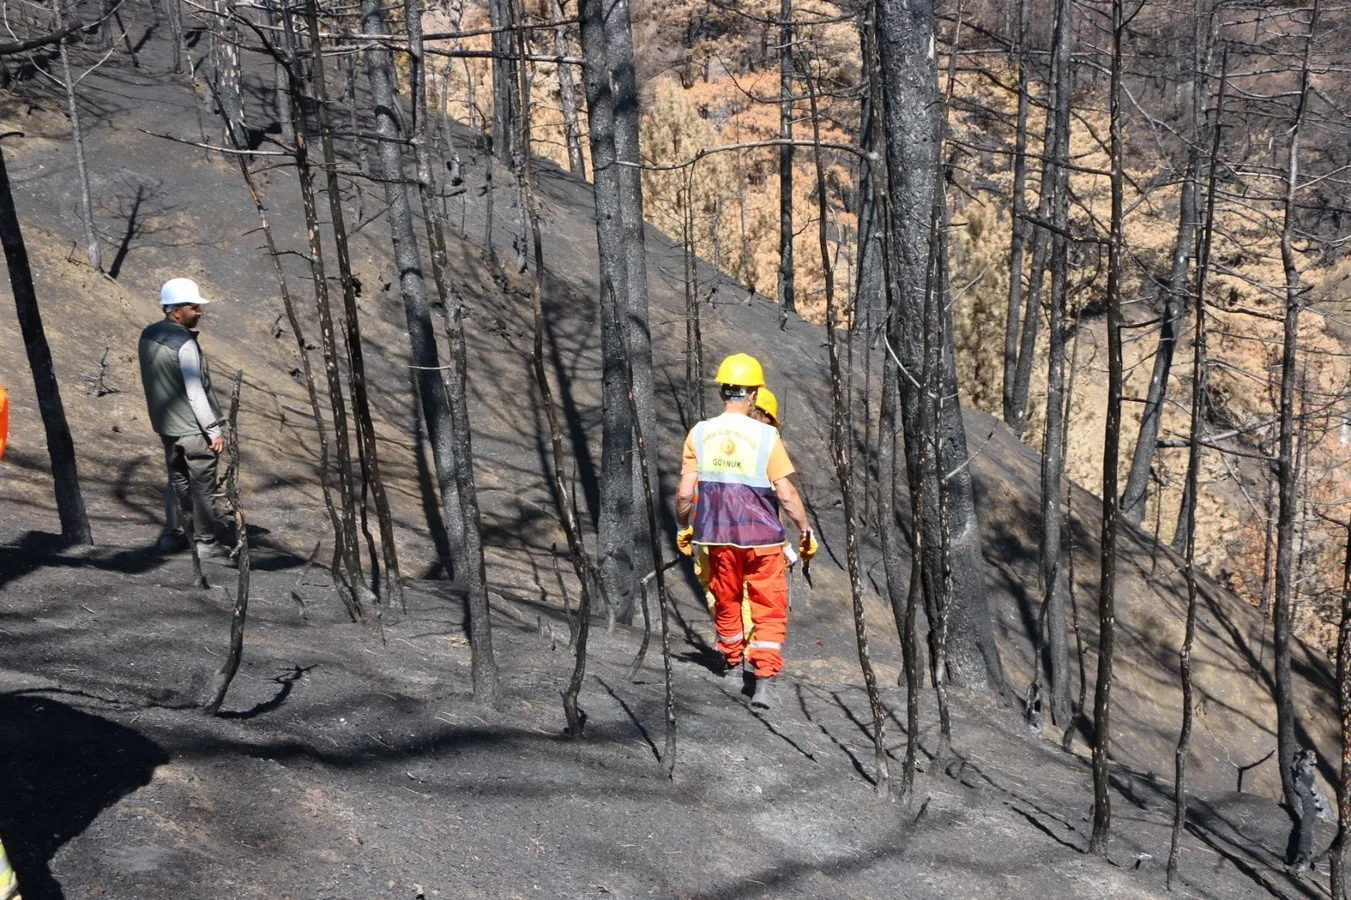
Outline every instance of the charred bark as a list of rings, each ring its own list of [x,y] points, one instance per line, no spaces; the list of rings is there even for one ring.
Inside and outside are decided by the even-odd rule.
[[[900,369],[901,413],[909,481],[913,495],[923,484],[925,505],[917,527],[924,529],[925,605],[935,610],[943,564],[937,496],[940,472],[946,475],[948,532],[953,583],[948,650],[953,683],[983,691],[1003,687],[1003,678],[994,638],[986,590],[979,529],[956,382],[950,312],[940,314],[940,333],[934,336],[942,363],[936,382],[939,392],[952,401],[943,403],[935,437],[938,450],[925,462],[919,452],[924,433],[919,375],[923,367],[923,323],[933,236],[930,227],[937,178],[940,134],[936,66],[931,51],[934,40],[934,12],[931,0],[879,0],[877,5],[880,69],[887,102],[883,119],[889,187],[888,206],[891,233],[888,283],[897,303],[887,332]]]
[[[419,247],[415,233],[405,177],[403,147],[409,138],[402,121],[402,105],[395,86],[392,54],[382,47],[366,50],[366,70],[371,86],[379,140],[372,167],[384,183],[391,235],[410,344],[410,359],[415,368],[418,393],[431,444],[447,525],[455,577],[468,581],[468,611],[475,697],[490,701],[497,696],[497,669],[493,655],[486,587],[477,585],[484,575],[477,520],[471,521],[459,485],[472,475],[472,462],[457,455],[457,435],[449,398],[440,376],[441,371]],[[380,0],[362,0],[362,28],[369,34],[389,34]],[[466,364],[463,358],[454,358],[450,364],[463,373]],[[467,427],[458,437],[461,446],[468,434]]]
[[[1018,90],[1014,153],[1012,161],[1012,215],[1009,266],[1009,292],[1006,316],[1003,374],[1003,419],[1012,427],[1016,422],[1021,426],[1021,417],[1015,391],[1017,366],[1019,355],[1020,321],[1024,283],[1024,250],[1026,242],[1026,227],[1027,133],[1029,105],[1029,61],[1026,47],[1030,0],[1020,0],[1017,40]]]
[[[776,292],[781,328],[785,326],[789,314],[795,313],[795,274],[793,252],[793,173],[794,149],[791,143],[793,132],[793,51],[792,0],[781,0],[778,31],[780,91],[779,108],[779,137],[784,143],[778,147],[779,209],[779,262]]]
[[[1049,335],[1046,415],[1041,472],[1041,502],[1040,579],[1044,604],[1043,633],[1038,636],[1038,654],[1045,652],[1049,658],[1051,712],[1054,722],[1063,727],[1070,719],[1070,676],[1062,566],[1063,543],[1061,531],[1064,472],[1065,393],[1064,388],[1065,350],[1065,320],[1067,304],[1069,201],[1071,48],[1072,34],[1072,0],[1057,0],[1053,44],[1052,73],[1055,102],[1051,115],[1053,123],[1050,153],[1053,160],[1050,185],[1044,184],[1053,226],[1050,255],[1051,282],[1048,329]]]
[[[363,348],[344,212],[342,204],[332,126],[329,115],[326,79],[316,0],[308,0],[306,7],[312,66],[311,82],[315,100],[315,114],[320,136],[335,253],[342,288],[347,358],[352,397],[352,411],[357,424],[357,440],[364,485],[371,491],[377,516],[382,554],[392,601],[401,607],[405,605],[389,504],[380,470],[378,450],[367,391]],[[372,568],[377,564],[372,551]]]
[[[226,433],[226,468],[223,479],[224,492],[233,516],[237,539],[234,551],[237,568],[236,595],[231,618],[230,640],[226,658],[213,677],[202,712],[212,717],[218,713],[241,661],[249,597],[250,562],[246,520],[243,509],[239,481],[240,456],[237,421],[243,372],[239,370],[234,379]]]
[[[605,0],[580,0],[583,73],[588,108],[589,134],[597,225],[602,351],[602,450],[598,536],[599,572],[611,619],[632,620],[635,600],[633,588],[634,555],[633,510],[633,426],[627,396],[627,337],[618,294],[626,288],[628,276],[623,235],[624,230],[616,136],[616,102],[608,67]]]
[[[2,148],[0,148],[0,242],[3,246],[21,334],[27,354],[44,431],[54,480],[55,498],[63,538],[72,543],[93,544],[92,534],[80,486],[75,452],[54,369],[50,348],[45,335],[28,256],[13,197]]]
[[[1119,530],[1118,476],[1123,372],[1122,349],[1122,265],[1124,234],[1121,87],[1123,66],[1122,42],[1125,29],[1123,0],[1111,0],[1111,48],[1109,102],[1109,140],[1111,207],[1108,242],[1108,272],[1106,292],[1108,361],[1108,393],[1104,436],[1099,614],[1099,647],[1094,712],[1093,774],[1094,790],[1093,825],[1089,851],[1106,857],[1109,848],[1111,824],[1110,791],[1111,691],[1113,678],[1117,560],[1116,544]]]

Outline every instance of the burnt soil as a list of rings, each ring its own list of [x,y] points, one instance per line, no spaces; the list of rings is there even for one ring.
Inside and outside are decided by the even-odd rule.
[[[197,87],[170,71],[166,29],[146,2],[122,8],[141,66],[115,56],[80,84],[107,276],[79,259],[76,176],[60,99],[38,80],[0,96],[6,152],[79,460],[97,546],[61,548],[36,406],[11,304],[0,304],[0,378],[12,395],[12,440],[0,470],[0,829],[28,897],[745,897],[1152,896],[1163,893],[1180,697],[1175,683],[1184,601],[1178,559],[1133,531],[1122,542],[1113,764],[1114,839],[1107,859],[1086,853],[1092,803],[1086,723],[1063,753],[1057,728],[1031,733],[1016,700],[1032,674],[1029,632],[1036,617],[1037,456],[986,415],[968,414],[992,608],[1009,695],[953,691],[953,748],[940,758],[935,703],[926,690],[920,712],[922,753],[914,795],[897,799],[906,718],[898,649],[874,543],[863,540],[868,630],[886,709],[891,795],[878,800],[870,715],[859,672],[843,559],[844,527],[828,455],[829,393],[823,331],[796,319],[780,331],[773,306],[700,265],[705,359],[745,348],[765,359],[806,500],[824,545],[811,588],[796,584],[780,710],[752,714],[739,677],[718,678],[709,666],[712,628],[684,568],[673,570],[670,645],[679,739],[673,779],[666,778],[664,683],[659,640],[630,679],[641,628],[595,626],[582,696],[588,724],[579,740],[565,735],[560,695],[572,670],[568,608],[577,601],[546,479],[547,433],[531,374],[528,284],[516,275],[495,281],[485,248],[510,261],[519,223],[510,173],[490,163],[470,131],[450,128],[466,183],[448,198],[457,284],[469,309],[471,398],[502,692],[494,703],[473,701],[463,610],[438,563],[444,542],[409,392],[406,336],[378,186],[344,179],[377,427],[407,585],[407,605],[354,625],[341,611],[325,568],[305,563],[325,533],[313,429],[290,335],[250,202],[232,161],[155,136],[218,141]],[[242,470],[254,565],[244,663],[218,718],[196,711],[226,648],[235,571],[209,561],[209,589],[193,588],[186,556],[156,553],[162,463],[141,402],[134,362],[136,333],[155,317],[157,285],[172,275],[192,275],[212,297],[202,339],[220,385],[242,369]],[[1278,805],[1268,645],[1261,616],[1209,581],[1202,583],[1191,805],[1177,893],[1193,896],[1323,896],[1327,871],[1296,881],[1281,871],[1289,820]],[[549,367],[584,516],[594,522],[599,462],[599,332],[593,213],[587,184],[541,162]],[[668,498],[687,412],[680,408],[685,320],[681,254],[663,235],[648,231],[652,318],[662,432],[656,441]],[[1098,501],[1074,490],[1074,590],[1090,698],[1095,668]],[[1319,749],[1325,786],[1336,751],[1329,660],[1303,646],[1295,653],[1302,739]],[[283,249],[304,249],[294,174],[280,167],[261,175]],[[255,141],[267,147],[269,70],[245,79]],[[854,349],[856,396],[877,392],[861,341]],[[287,280],[302,305],[311,296],[301,259],[286,257]],[[345,165],[361,165],[355,142],[342,140]],[[485,218],[487,191],[496,192],[492,233]]]

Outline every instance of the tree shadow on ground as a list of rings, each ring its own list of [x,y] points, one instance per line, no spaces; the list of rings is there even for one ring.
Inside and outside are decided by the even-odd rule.
[[[42,696],[17,693],[0,694],[0,754],[8,763],[0,780],[0,831],[26,900],[65,897],[50,870],[50,862],[58,848],[81,833],[104,810],[128,794],[149,783],[156,767],[170,760],[164,749],[138,732]]]

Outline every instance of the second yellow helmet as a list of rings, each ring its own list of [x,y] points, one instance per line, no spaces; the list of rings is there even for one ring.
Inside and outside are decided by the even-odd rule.
[[[776,397],[768,387],[762,386],[757,389],[755,407],[771,419],[771,423],[777,427],[779,423],[778,412],[778,402]]]

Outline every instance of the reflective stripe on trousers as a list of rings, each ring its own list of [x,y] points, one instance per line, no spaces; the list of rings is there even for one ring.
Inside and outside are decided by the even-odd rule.
[[[786,636],[787,614],[787,591],[785,559],[780,544],[771,547],[747,548],[712,546],[708,547],[710,572],[709,588],[715,598],[715,624],[719,637],[719,646],[729,665],[737,665],[745,652],[759,677],[774,677],[783,667],[782,647]],[[744,591],[750,605],[755,638],[747,648],[741,639],[741,601]],[[735,643],[723,642],[722,635],[738,635]]]

